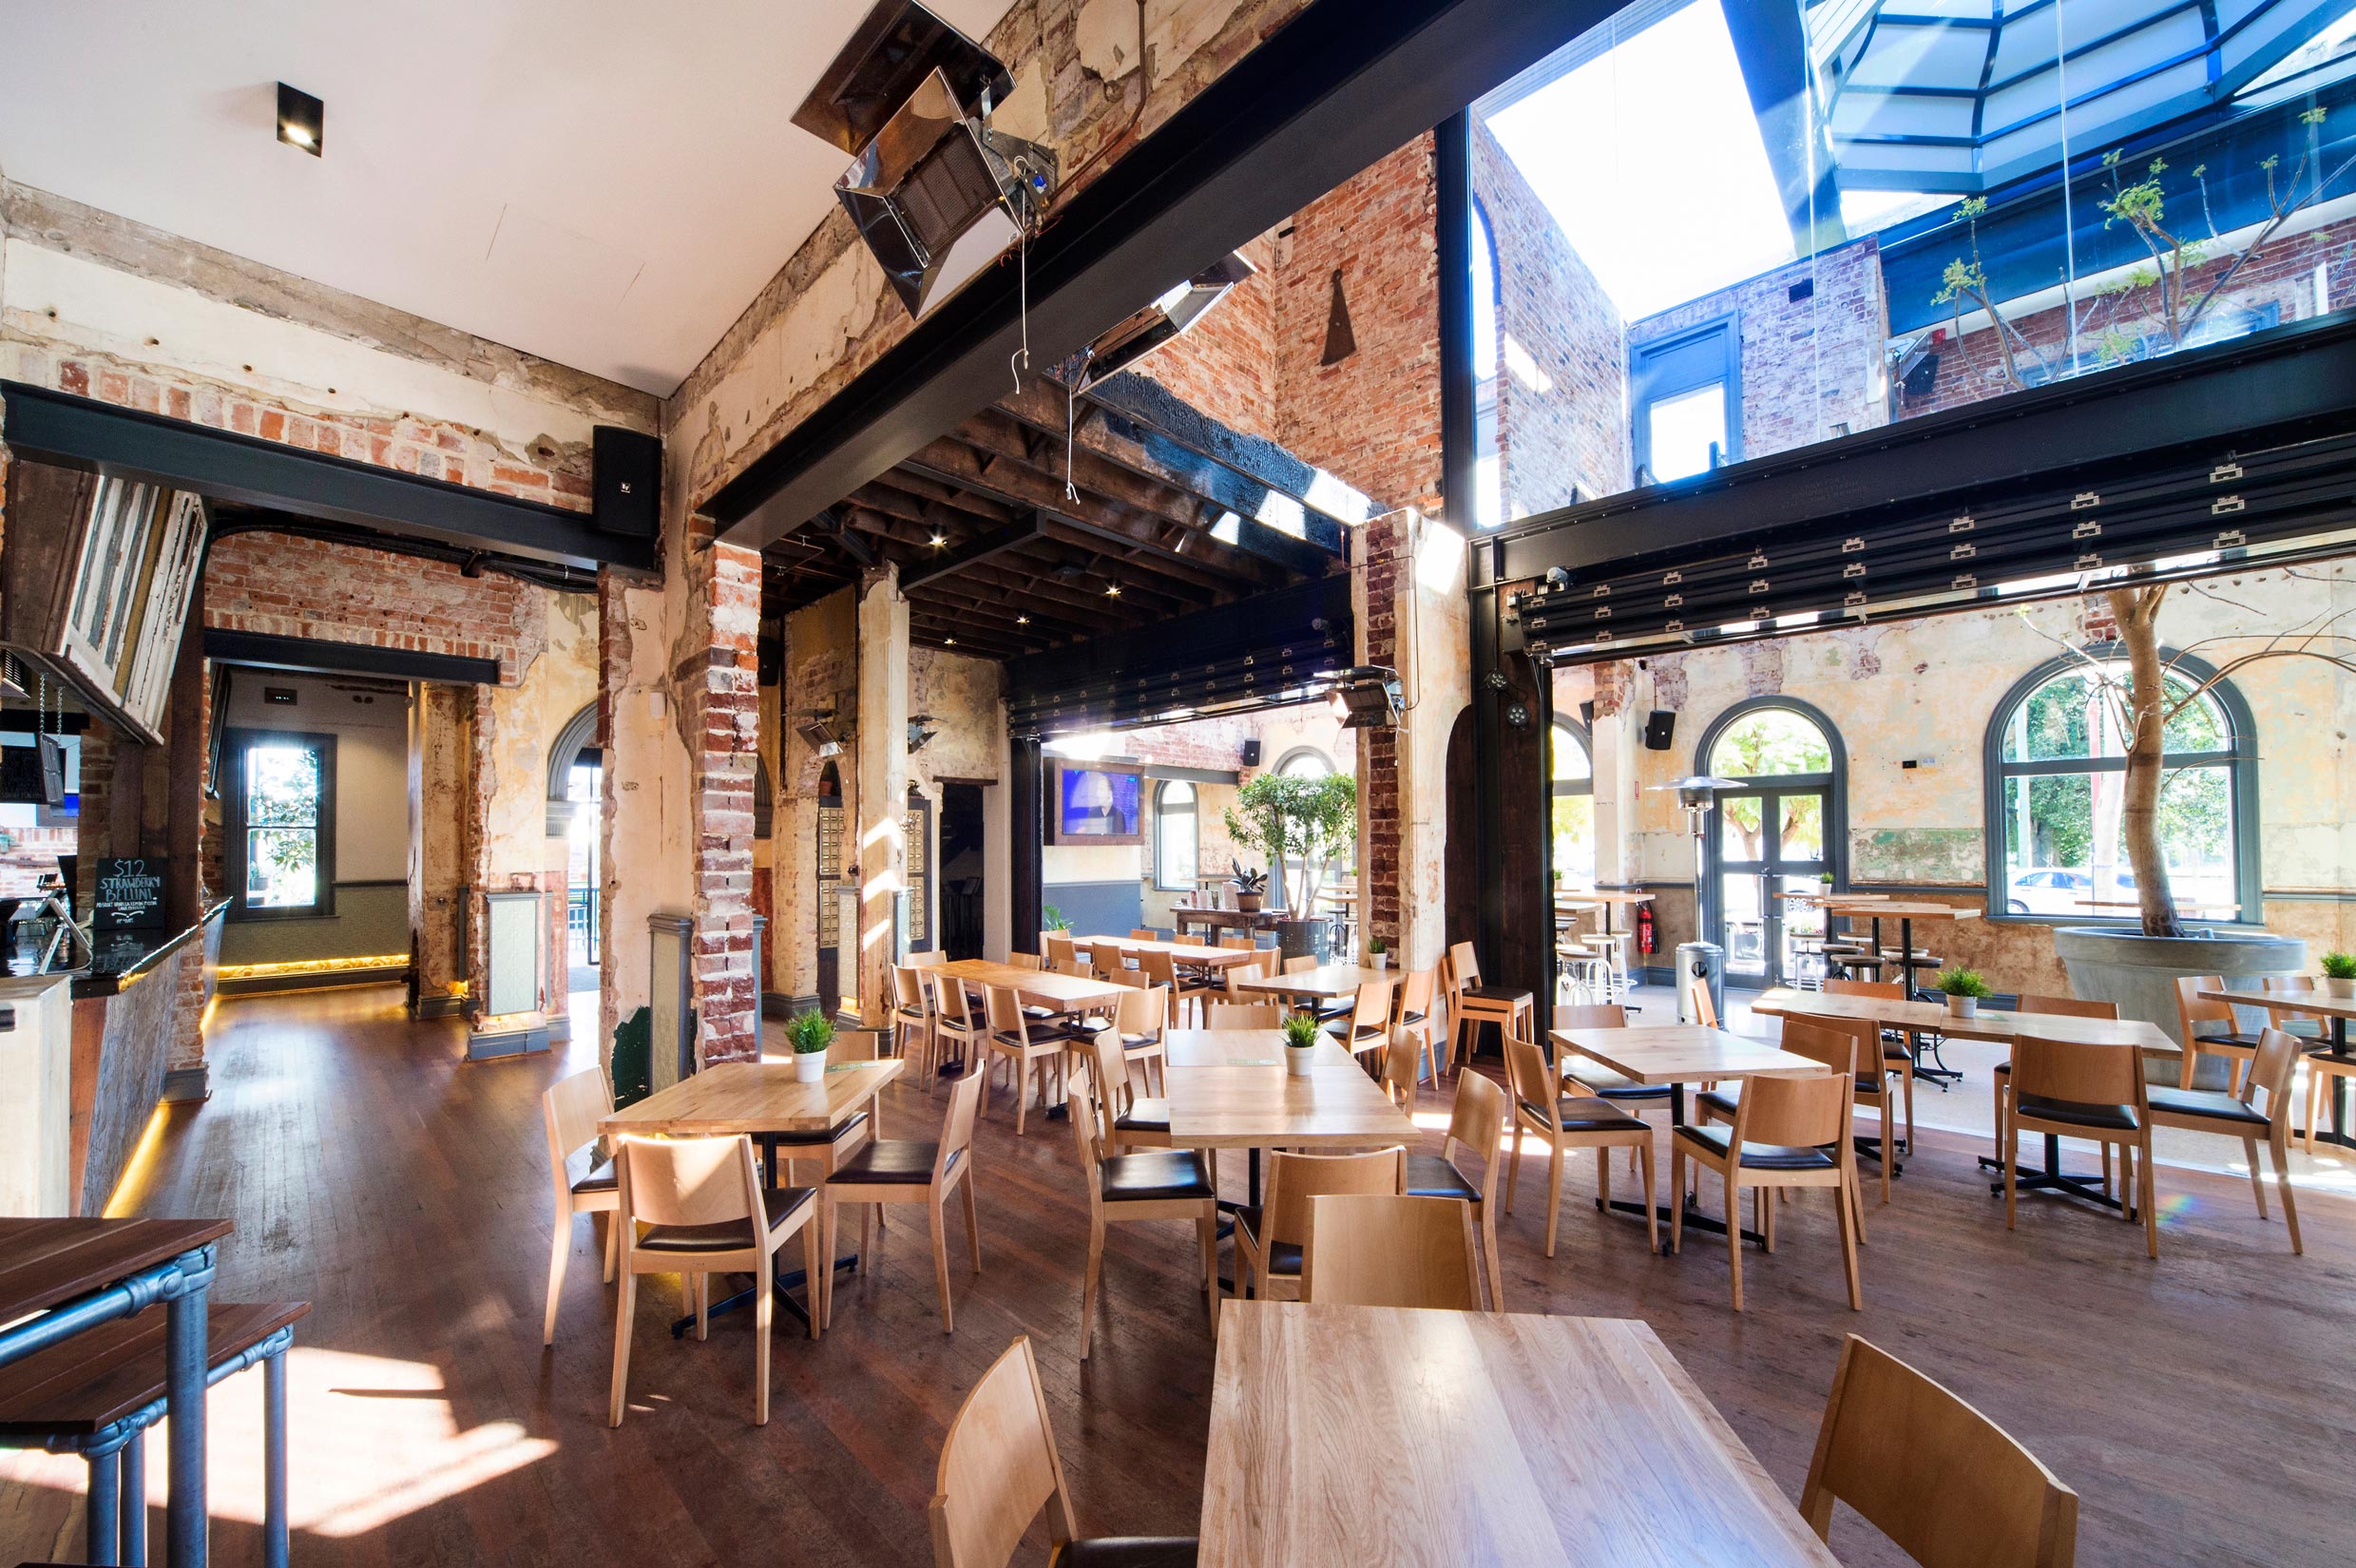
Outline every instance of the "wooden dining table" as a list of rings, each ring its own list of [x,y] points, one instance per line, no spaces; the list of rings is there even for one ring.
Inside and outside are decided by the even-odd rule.
[[[899,1057],[831,1064],[817,1082],[799,1082],[795,1068],[788,1062],[737,1061],[715,1063],[601,1119],[600,1130],[608,1137],[750,1137],[764,1147],[764,1180],[776,1185],[778,1135],[825,1133],[840,1126],[864,1110],[871,1110],[879,1092],[901,1074],[906,1063]],[[776,1299],[807,1327],[807,1307],[788,1293],[794,1286],[810,1287],[804,1271],[779,1273]],[[736,1310],[751,1303],[757,1284],[711,1305],[713,1315]],[[692,1313],[674,1322],[671,1332],[678,1338],[696,1322]],[[836,1270],[855,1270],[859,1257],[854,1253],[833,1260]]]
[[[1261,955],[1259,949],[1225,948],[1195,943],[1153,940],[1104,935],[1074,937],[1075,949],[1092,954],[1098,945],[1113,946],[1131,953],[1149,952],[1167,954],[1178,965],[1206,969],[1222,969],[1256,961]]]
[[[1091,976],[1075,976],[1044,969],[1033,969],[986,960],[966,959],[935,966],[931,972],[952,976],[973,986],[1010,989],[1025,1000],[1069,1012],[1093,1002],[1119,995],[1127,985]]]
[[[1335,1041],[1321,1042],[1312,1072],[1298,1077],[1287,1072],[1283,1032],[1274,1029],[1168,1030],[1164,1037],[1165,1097],[1171,1124],[1167,1136],[1122,1134],[1124,1143],[1163,1143],[1178,1148],[1243,1149],[1248,1153],[1250,1203],[1260,1202],[1260,1151],[1269,1148],[1362,1148],[1392,1143],[1419,1147],[1421,1135],[1411,1119],[1391,1101],[1353,1057]]]
[[[2352,1061],[2347,1036],[2349,1020],[2356,1017],[2356,998],[2335,997],[2322,990],[2282,991],[2221,987],[2200,989],[2201,998],[2266,1011],[2271,1023],[2285,1012],[2308,1014],[2329,1021],[2331,1030],[2329,1042],[2315,1054],[2338,1063]],[[2313,1129],[2313,1139],[2344,1147],[2356,1147],[2356,1137],[2349,1133],[2348,1071],[2335,1071],[2330,1076],[2331,1129]]]
[[[1823,1062],[1783,1051],[1773,1043],[1718,1029],[1684,1023],[1552,1029],[1548,1036],[1557,1047],[1557,1076],[1577,1077],[1577,1064],[1563,1060],[1566,1051],[1594,1061],[1638,1083],[1669,1085],[1673,1125],[1686,1125],[1686,1083],[1770,1077],[1809,1077],[1829,1071]],[[1714,1234],[1725,1234],[1726,1223],[1688,1204],[1682,1223]],[[1612,1199],[1609,1209],[1641,1216],[1647,1212],[1641,1200]],[[1666,1204],[1655,1210],[1662,1221],[1673,1217]],[[1745,1229],[1743,1238],[1764,1242],[1757,1233]],[[1665,1253],[1671,1243],[1664,1236],[1660,1246]]]
[[[1347,964],[1328,964],[1296,972],[1235,981],[1234,990],[1292,999],[1296,1004],[1310,1008],[1354,996],[1361,985],[1377,981],[1403,979],[1397,971],[1373,969]]]
[[[1325,1568],[1347,1564],[1447,1565],[1451,1568],[1839,1568],[1835,1559],[1651,1327],[1635,1320],[1227,1300],[1221,1307],[1197,1558],[1203,1568]]]
[[[1926,901],[1835,896],[1823,903],[1829,931],[1830,919],[1835,916],[1870,920],[1872,955],[1878,966],[1887,966],[1883,957],[1881,922],[1886,918],[1897,919],[1901,926],[1901,959],[1898,964],[1902,979],[1912,990],[1912,922],[1917,919],[1961,922],[1980,918],[1980,910],[1968,907]]]

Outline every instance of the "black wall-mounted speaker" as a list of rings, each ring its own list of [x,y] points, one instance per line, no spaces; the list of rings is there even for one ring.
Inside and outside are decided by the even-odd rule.
[[[1240,763],[1245,767],[1255,767],[1259,765],[1261,754],[1261,742],[1256,739],[1247,739],[1242,744]]]
[[[1578,708],[1580,723],[1592,733],[1595,722],[1595,704],[1591,699],[1580,703]]]
[[[1667,751],[1672,746],[1676,716],[1673,710],[1651,710],[1648,714],[1643,736],[1645,748],[1656,751]]]
[[[654,539],[659,532],[662,442],[657,437],[619,427],[598,426],[593,430],[593,524],[602,532],[635,538]]]

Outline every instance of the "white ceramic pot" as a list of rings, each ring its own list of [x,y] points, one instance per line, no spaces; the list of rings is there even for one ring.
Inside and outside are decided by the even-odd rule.
[[[1976,1017],[1978,999],[1970,995],[1949,994],[1946,999],[1948,1009],[1951,1015],[1960,1019]]]
[[[796,1080],[800,1082],[816,1082],[821,1080],[825,1073],[828,1052],[822,1049],[816,1052],[795,1053],[794,1059]]]
[[[2337,998],[2356,998],[2356,978],[2344,978],[2323,977],[2319,983],[2326,994]]]
[[[1385,952],[1369,955],[1370,964],[1370,967],[1377,971],[1387,971],[1389,963],[1389,954]]]
[[[1295,1047],[1288,1045],[1283,1049],[1288,1076],[1298,1077],[1307,1077],[1312,1075],[1316,1055],[1316,1047]]]

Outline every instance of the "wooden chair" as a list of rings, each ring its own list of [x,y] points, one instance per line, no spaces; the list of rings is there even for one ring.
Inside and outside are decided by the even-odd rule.
[[[1081,1360],[1088,1359],[1108,1222],[1187,1219],[1194,1220],[1201,1252],[1207,1304],[1216,1339],[1218,1309],[1216,1189],[1209,1156],[1202,1151],[1164,1148],[1134,1153],[1113,1153],[1106,1146],[1106,1128],[1111,1126],[1117,1091],[1126,1088],[1126,1068],[1108,1031],[1095,1050],[1086,1092],[1068,1096],[1069,1114],[1089,1197],[1090,1228],[1082,1300]]]
[[[1217,947],[1223,950],[1257,950],[1257,939],[1250,935],[1235,937],[1222,935],[1217,940]]]
[[[1239,1291],[1263,1299],[1301,1299],[1302,1259],[1308,1233],[1310,1202],[1322,1195],[1350,1194],[1400,1195],[1403,1191],[1405,1150],[1396,1146],[1352,1154],[1322,1155],[1277,1150],[1269,1154],[1263,1206],[1235,1208],[1233,1215]]]
[[[1989,1419],[1944,1386],[1853,1333],[1846,1338],[1798,1508],[1812,1529],[1829,1545],[1835,1501],[1845,1501],[1914,1561],[1927,1568],[2073,1568],[2078,1496]]]
[[[1158,932],[1152,928],[1142,927],[1133,927],[1128,934],[1133,941],[1144,942],[1160,940]]]
[[[1482,1307],[1470,1211],[1464,1203],[1442,1197],[1374,1195],[1322,1195],[1311,1200],[1301,1275],[1301,1300],[1359,1306],[1476,1311]]]
[[[1898,1096],[1895,1091],[1900,1062],[1889,1052],[1878,1027],[1872,1021],[1796,1013],[1789,1019],[1848,1037],[1853,1043],[1853,1060],[1860,1064],[1854,1074],[1852,1106],[1880,1112],[1879,1202],[1885,1206],[1890,1202],[1893,1167],[1896,1163],[1896,1129],[1894,1123]],[[1904,1147],[1911,1148],[1912,1128],[1909,1106],[1908,1138]]]
[[[1838,1026],[1824,1020],[1796,1015],[1786,1018],[1782,1023],[1779,1049],[1822,1062],[1834,1072],[1847,1071],[1858,1057],[1859,1036],[1851,1029]],[[1740,1083],[1725,1087],[1714,1087],[1701,1091],[1695,1100],[1695,1119],[1700,1122],[1732,1122],[1739,1100]],[[1851,1184],[1852,1216],[1861,1247],[1866,1243],[1867,1235],[1860,1183]],[[1772,1250],[1773,1208],[1767,1210],[1767,1222],[1760,1227],[1768,1249]],[[1788,1201],[1789,1192],[1780,1193],[1778,1197]]]
[[[1606,1100],[1621,1107],[1657,1102],[1665,1110],[1673,1100],[1673,1085],[1640,1083],[1578,1053],[1563,1053],[1555,1063],[1567,1094],[1575,1083],[1578,1092]],[[1623,1027],[1626,1023],[1626,1008],[1617,1004],[1564,1004],[1552,1008],[1552,1027],[1557,1030]]]
[[[1137,1096],[1129,1078],[1128,1061],[1114,1031],[1101,1031],[1086,1042],[1093,1080],[1108,1130],[1099,1140],[1115,1151],[1135,1140],[1166,1147],[1171,1120],[1167,1099]]]
[[[1387,1098],[1411,1118],[1417,1102],[1422,1062],[1422,1047],[1414,1030],[1400,1026],[1390,1028],[1381,1074],[1381,1085]]]
[[[1347,1019],[1338,1019],[1326,1025],[1325,1032],[1356,1055],[1387,1051],[1389,1043],[1391,1002],[1395,983],[1387,979],[1363,982],[1358,987],[1352,1010]]]
[[[1319,967],[1319,962],[1314,954],[1304,954],[1283,960],[1281,973],[1288,976],[1310,971]]]
[[[894,1005],[891,1017],[894,1054],[908,1059],[911,1042],[920,1045],[924,1072],[931,1072],[933,1046],[931,1030],[932,1009],[925,991],[925,969],[912,966],[892,966],[891,971],[894,993]]]
[[[846,1204],[924,1203],[927,1207],[944,1332],[954,1332],[946,1240],[947,1202],[951,1190],[962,1191],[972,1272],[979,1275],[982,1268],[972,1175],[972,1137],[985,1074],[970,1071],[952,1086],[939,1141],[872,1140],[854,1158],[830,1176],[820,1189],[824,1207],[823,1257],[834,1257],[839,1211]],[[824,1271],[823,1316],[831,1324],[835,1287],[832,1271]],[[862,1214],[861,1255],[869,1255],[872,1241],[868,1214]]]
[[[1246,981],[1272,978],[1274,971],[1273,953],[1271,957],[1231,966],[1222,972],[1221,982],[1224,994],[1258,997],[1264,993],[1240,991],[1239,987]]]
[[[2225,988],[2222,975],[2179,977],[2175,983],[2183,1048],[2178,1087],[2189,1091],[2193,1085],[2197,1057],[2205,1054],[2225,1057],[2229,1061],[2228,1093],[2237,1091],[2245,1069],[2256,1055],[2261,1037],[2240,1030],[2231,1004],[2200,997],[2200,991]],[[2202,1027],[2222,1023],[2223,1029]]]
[[[1129,986],[1121,992],[1110,1024],[1112,1033],[1116,1034],[1126,1061],[1140,1068],[1149,1088],[1166,1095],[1167,1083],[1164,1063],[1164,1037],[1170,993],[1160,987],[1143,988]],[[1093,1040],[1104,1030],[1086,1038]]]
[[[2156,1212],[2154,1203],[2150,1125],[2140,1048],[2124,1045],[2090,1045],[2021,1036],[2016,1039],[2010,1074],[2001,1088],[1998,1107],[2008,1231],[2016,1227],[2018,1138],[2023,1133],[2084,1138],[2119,1147],[2123,1217],[2132,1221],[2139,1208],[2145,1225],[2149,1256],[2157,1258]]]
[[[2293,1034],[2316,1038],[2322,1036],[2327,1023],[2321,1015],[2289,1008],[2272,1011],[2274,1025]],[[2265,992],[2311,993],[2316,989],[2315,977],[2304,975],[2270,975],[2261,977],[2260,987]],[[2300,1024],[2308,1025],[2306,1029],[2298,1028]]]
[[[784,1166],[787,1181],[817,1182],[838,1168],[874,1136],[873,1100],[867,1109],[855,1112],[829,1130],[809,1132],[779,1132],[763,1135],[762,1141],[769,1146],[771,1161]],[[882,1030],[844,1029],[837,1031],[829,1049],[829,1061],[852,1062],[877,1060],[886,1035]]]
[[[1483,1073],[1459,1074],[1449,1125],[1439,1156],[1411,1152],[1407,1157],[1405,1190],[1409,1196],[1451,1198],[1468,1205],[1481,1237],[1491,1310],[1504,1311],[1497,1237],[1498,1203],[1497,1184],[1506,1168],[1502,1142],[1507,1109],[1506,1092]],[[1454,1161],[1457,1150],[1471,1150],[1481,1160],[1481,1178],[1476,1184]]]
[[[2091,1001],[2055,994],[2021,993],[2017,999],[2019,1012],[2117,1020],[2118,1016],[2116,1003]],[[1995,1064],[1991,1071],[1991,1086],[2000,1100],[2011,1071],[2011,1064],[2008,1061]],[[2000,1115],[1994,1136],[1996,1161],[2000,1167],[2007,1158]],[[2104,1189],[2107,1194],[2111,1188],[2111,1148],[2105,1143],[2100,1150]]]
[[[1860,1102],[1878,1106],[1889,1085],[1887,1080],[1896,1079],[1895,1090],[1903,1097],[1906,1135],[1903,1147],[1911,1154],[1915,1132],[1915,1061],[1910,1036],[1879,1039],[1878,1059],[1885,1064],[1879,1076],[1885,1082],[1869,1095],[1860,1086]],[[1908,993],[1904,982],[1865,981],[1850,979],[1829,979],[1821,988],[1827,994],[1848,994],[1905,1001]],[[1876,1053],[1864,1053],[1858,1058],[1861,1063],[1872,1059]]]
[[[1216,985],[1180,971],[1173,956],[1165,951],[1147,950],[1139,953],[1140,966],[1145,985],[1161,987],[1168,992],[1175,1021],[1199,1015],[1199,1006],[1204,999],[1223,993]],[[1196,1004],[1191,1013],[1189,1004]]]
[[[1043,951],[1048,967],[1059,972],[1069,972],[1064,966],[1076,960],[1075,940],[1069,931],[1057,931],[1044,934]]]
[[[1657,1252],[1652,1125],[1600,1098],[1565,1093],[1535,1041],[1510,1036],[1505,1042],[1508,1081],[1514,1101],[1513,1144],[1506,1184],[1505,1210],[1510,1214],[1516,1192],[1524,1132],[1542,1138],[1549,1149],[1548,1195],[1545,1256],[1554,1256],[1563,1177],[1563,1156],[1571,1150],[1597,1150],[1599,1203],[1610,1202],[1610,1148],[1624,1147],[1638,1152],[1650,1247]]]
[[[799,1231],[814,1306],[829,1272],[822,1264],[815,1193],[812,1188],[763,1187],[749,1137],[672,1139],[623,1138],[617,1145],[621,1283],[609,1405],[609,1425],[620,1426],[623,1417],[639,1273],[678,1273],[693,1284],[699,1341],[708,1338],[709,1278],[713,1272],[751,1272],[755,1277],[756,1425],[766,1425],[769,1409],[769,1363],[776,1257],[784,1241]],[[820,1335],[819,1312],[813,1310],[809,1337]]]
[[[610,1217],[620,1207],[619,1182],[613,1160],[598,1158],[594,1148],[602,1120],[615,1110],[609,1078],[599,1065],[569,1076],[549,1086],[543,1094],[544,1123],[555,1195],[553,1240],[544,1328],[544,1345],[553,1344],[562,1290],[571,1251],[574,1216],[584,1213],[608,1215],[603,1225],[603,1281],[613,1281],[617,1265],[617,1226]]]
[[[922,969],[933,967],[948,962],[946,952],[938,947],[911,951],[907,956],[906,962],[908,966]]]
[[[991,985],[985,990],[986,1014],[989,1028],[986,1042],[992,1061],[1003,1061],[1008,1067],[1014,1094],[1018,1137],[1025,1132],[1029,1088],[1035,1080],[1043,1111],[1049,1103],[1049,1081],[1061,1066],[1067,1037],[1061,1034],[1035,1034],[1014,990]],[[987,1090],[984,1092],[983,1109],[987,1110]],[[986,1066],[982,1076],[986,1080]]]
[[[1090,949],[1089,967],[1096,978],[1116,984],[1126,984],[1132,974],[1128,950],[1113,943],[1101,942],[1093,945]]]
[[[1110,1568],[1177,1568],[1195,1559],[1192,1539],[1128,1538],[1079,1542],[1044,1391],[1027,1336],[1018,1336],[966,1397],[944,1440],[929,1513],[935,1568],[1006,1568],[1042,1508],[1046,1510],[1051,1561],[1073,1565],[1090,1561]]]
[[[936,971],[929,976],[933,996],[932,1032],[935,1054],[945,1056],[950,1042],[957,1043],[966,1073],[975,1073],[984,1066],[986,1050],[987,1028],[986,1020],[974,1017],[969,994],[962,979]],[[930,1095],[935,1075],[928,1073],[927,1091]]]
[[[1700,1027],[1717,1029],[1720,1025],[1716,1005],[1704,977],[1689,975],[1684,977],[1683,984],[1695,1023]]]
[[[1672,1194],[1680,1198],[1672,1209],[1671,1251],[1681,1251],[1685,1162],[1716,1172],[1723,1181],[1733,1308],[1743,1310],[1741,1190],[1748,1185],[1757,1194],[1759,1229],[1765,1234],[1769,1189],[1824,1187],[1833,1191],[1849,1305],[1854,1311],[1863,1310],[1857,1262],[1855,1145],[1849,1135],[1856,1078],[1852,1068],[1799,1078],[1756,1078],[1744,1083],[1731,1124],[1680,1125],[1672,1137]]]
[[[1433,1014],[1436,992],[1437,969],[1436,966],[1407,973],[1399,985],[1393,1023],[1415,1029],[1421,1041],[1428,1078],[1437,1085],[1440,1074],[1437,1061]]]
[[[2304,1253],[2292,1190],[2287,1172],[2292,1080],[2305,1042],[2284,1031],[2270,1028],[2262,1032],[2238,1093],[2161,1086],[2145,1089],[2150,1124],[2238,1138],[2244,1146],[2259,1216],[2267,1218],[2266,1194],[2257,1153],[2258,1139],[2263,1136],[2270,1149],[2292,1252]],[[2255,1098],[2262,1092],[2266,1100],[2261,1113]]]
[[[1534,998],[1529,991],[1484,985],[1471,942],[1461,942],[1448,948],[1446,978],[1449,1002],[1451,1065],[1469,1059],[1478,1045],[1481,1024],[1496,1023],[1503,1037],[1534,1039]]]
[[[1208,1004],[1205,1027],[1211,1029],[1273,1029],[1281,1027],[1288,1010],[1278,1004]]]
[[[1088,965],[1070,952],[1067,946],[1065,953],[1059,957],[1050,957],[1047,966],[1052,972],[1083,979],[1093,979],[1098,978]],[[1033,1010],[1043,1014],[1049,1013],[1050,1009],[1040,1007]]]
[[[1036,971],[1044,970],[1045,961],[1043,954],[1017,951],[1009,953],[1008,962],[1010,966]]]

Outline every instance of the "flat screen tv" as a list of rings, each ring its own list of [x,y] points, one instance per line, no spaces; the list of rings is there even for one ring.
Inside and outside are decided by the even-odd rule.
[[[1055,844],[1138,845],[1142,843],[1140,817],[1141,776],[1139,773],[1059,763],[1053,768],[1047,842]]]

